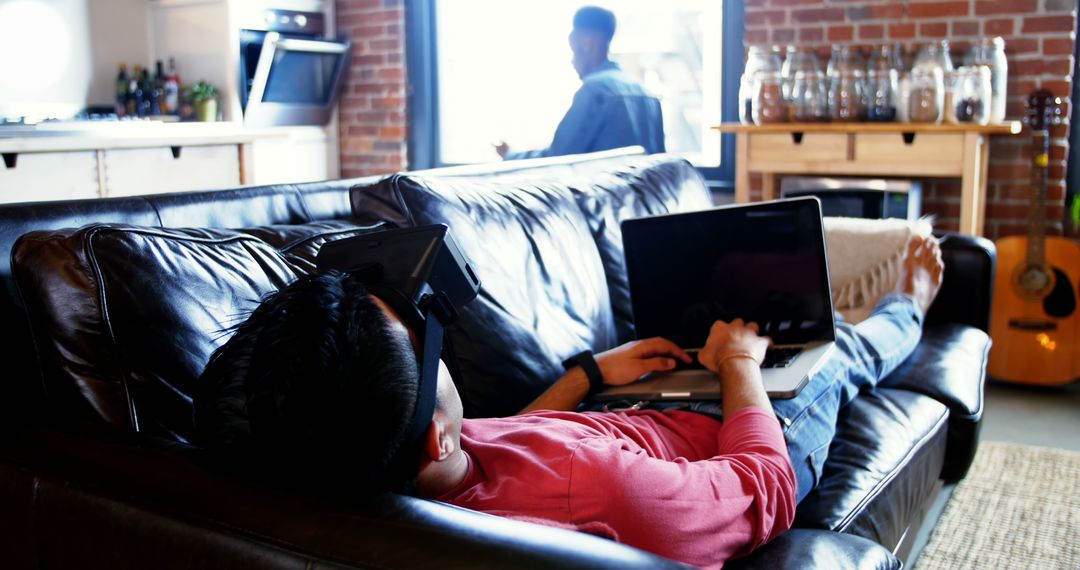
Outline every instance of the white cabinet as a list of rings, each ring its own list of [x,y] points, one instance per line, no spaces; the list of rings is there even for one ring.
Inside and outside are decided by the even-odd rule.
[[[258,185],[298,183],[327,180],[338,177],[336,138],[331,135],[323,127],[281,127],[272,129],[286,136],[258,139],[253,142],[251,150],[253,184]]]
[[[100,198],[97,153],[93,150],[78,151],[18,154],[13,169],[0,164],[0,203],[9,203],[33,201]]]
[[[240,185],[240,159],[238,145],[225,145],[193,146],[179,147],[179,155],[174,157],[171,147],[163,147],[128,149],[112,149],[104,151],[106,196],[111,197],[236,187]]]

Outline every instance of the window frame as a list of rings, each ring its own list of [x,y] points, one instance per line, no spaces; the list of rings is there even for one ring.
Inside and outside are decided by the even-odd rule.
[[[412,171],[453,165],[443,161],[439,149],[438,73],[435,0],[405,0],[406,98],[409,126],[407,138],[408,166]],[[723,19],[722,36],[721,117],[724,122],[738,121],[738,97],[739,83],[744,67],[744,28],[745,6],[744,0],[725,0],[722,7]],[[710,188],[715,190],[734,192],[735,146],[734,133],[716,135],[721,137],[721,166],[699,168]]]

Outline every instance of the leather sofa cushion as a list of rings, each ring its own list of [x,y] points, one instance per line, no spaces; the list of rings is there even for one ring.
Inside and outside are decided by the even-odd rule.
[[[619,344],[635,339],[633,318],[621,230],[621,222],[630,218],[707,209],[713,206],[709,191],[697,170],[684,159],[666,155],[650,155],[625,160],[618,169],[597,173],[575,180],[571,187],[585,216],[602,261],[611,297],[612,311]]]
[[[923,336],[914,353],[880,384],[885,387],[899,388],[931,397],[950,408],[946,460],[941,477],[947,482],[958,481],[965,476],[974,458],[977,447],[983,409],[983,397],[991,339],[985,332],[967,325],[944,323],[926,325]]]
[[[945,406],[929,397],[901,390],[880,388],[863,393],[840,412],[836,436],[831,445],[819,485],[800,504],[796,512],[796,526],[825,529],[856,534],[893,549],[905,538],[910,520],[919,520],[924,500],[932,495],[940,475],[945,452],[948,412]]]
[[[481,282],[480,296],[462,309],[460,319],[447,329],[448,362],[463,401],[466,417],[513,416],[563,374],[562,360],[582,350],[602,351],[614,347],[616,339],[604,269],[586,223],[567,187],[540,181],[471,180],[467,178],[428,178],[396,174],[371,187],[352,190],[353,216],[364,215],[404,226],[446,223],[463,253],[470,259]]]
[[[97,414],[115,426],[184,442],[191,436],[192,390],[212,352],[228,339],[230,328],[243,321],[260,299],[312,269],[314,253],[321,242],[371,230],[337,222],[237,231],[210,229],[171,229],[99,224],[76,230],[31,233],[23,237],[14,248],[14,271],[29,314],[45,381],[51,396],[88,404]],[[280,242],[280,250],[254,236]]]

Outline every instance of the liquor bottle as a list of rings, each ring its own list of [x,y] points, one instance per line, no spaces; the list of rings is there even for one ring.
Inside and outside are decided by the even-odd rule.
[[[164,107],[167,114],[175,115],[179,113],[179,98],[180,84],[179,77],[177,73],[174,58],[170,57],[169,62],[169,73],[165,80],[164,89]]]
[[[159,115],[166,114],[166,110],[164,92],[164,85],[166,80],[162,61],[157,59],[156,63],[155,72],[153,83],[154,102],[152,112],[153,115]]]
[[[141,66],[136,64],[129,81],[127,105],[127,115],[133,117],[141,114],[143,94],[140,85],[139,78],[142,72]]]
[[[123,63],[119,63],[119,73],[116,80],[116,88],[114,110],[118,117],[124,117],[127,113],[127,107],[129,84],[129,78],[126,71],[126,65]]]
[[[150,116],[153,103],[153,86],[148,69],[143,69],[140,79],[140,89],[142,96],[142,104],[140,108],[140,117]]]

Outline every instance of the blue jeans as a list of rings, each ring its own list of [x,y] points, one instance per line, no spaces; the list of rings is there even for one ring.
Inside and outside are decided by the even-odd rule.
[[[830,444],[835,434],[839,410],[857,396],[860,391],[873,388],[912,353],[921,338],[923,314],[910,298],[902,295],[889,295],[881,301],[869,318],[855,325],[838,321],[836,333],[836,350],[823,367],[794,399],[786,400],[773,400],[772,404],[783,429],[798,485],[798,502],[802,501],[819,481]]]

